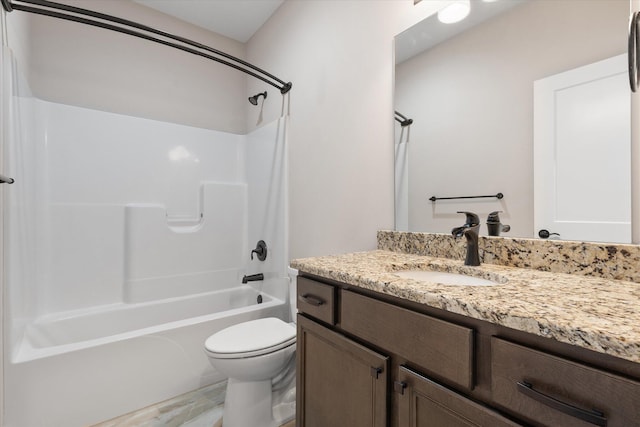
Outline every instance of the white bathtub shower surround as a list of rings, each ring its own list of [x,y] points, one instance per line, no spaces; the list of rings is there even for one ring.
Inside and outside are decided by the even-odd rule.
[[[288,318],[286,270],[284,260],[286,251],[284,201],[283,176],[277,171],[282,165],[286,121],[281,119],[245,136],[228,134],[47,102],[31,98],[19,98],[23,137],[19,146],[9,144],[7,162],[16,173],[16,184],[5,194],[7,245],[5,265],[7,298],[5,302],[7,346],[5,350],[6,427],[68,427],[90,425],[224,379],[209,364],[202,348],[205,338],[230,325],[263,317]],[[259,238],[268,242],[269,256],[266,262],[248,260],[250,252]],[[242,275],[263,272],[266,280],[242,285]],[[263,296],[263,304],[256,304],[258,292]]]

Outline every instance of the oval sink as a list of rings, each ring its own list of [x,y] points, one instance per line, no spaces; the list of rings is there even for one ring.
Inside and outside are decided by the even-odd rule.
[[[498,285],[498,282],[482,278],[461,274],[435,271],[415,270],[393,272],[393,274],[400,277],[414,280],[447,285],[464,286],[489,286]]]

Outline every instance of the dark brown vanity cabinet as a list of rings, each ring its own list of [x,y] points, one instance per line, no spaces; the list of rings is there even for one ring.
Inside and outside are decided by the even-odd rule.
[[[335,282],[301,276],[298,280],[298,374],[297,427],[383,427],[501,427],[506,426],[565,427],[605,426],[610,427],[640,427],[640,364],[523,332]]]

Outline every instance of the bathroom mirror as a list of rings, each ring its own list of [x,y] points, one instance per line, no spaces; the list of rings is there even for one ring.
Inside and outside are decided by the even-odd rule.
[[[500,0],[491,2],[471,0],[471,14],[463,21],[445,26],[433,15],[396,37],[395,110],[414,121],[410,126],[395,125],[396,183],[396,230],[404,231],[448,232],[466,219],[457,211],[473,211],[481,218],[481,235],[487,235],[486,219],[489,213],[499,210],[502,223],[510,225],[512,230],[501,235],[509,237],[538,237],[534,214],[534,82],[626,53],[629,5],[627,0],[551,1],[527,0]],[[608,203],[588,188],[578,188],[594,206]],[[609,175],[592,166],[584,166],[582,173],[597,177],[605,183]],[[430,197],[486,196],[504,194],[502,199],[495,197],[430,201]],[[594,240],[588,237],[561,237],[572,240]],[[599,160],[608,165],[607,149]],[[579,187],[584,180],[576,175],[575,184]],[[426,42],[432,43],[425,51],[419,46]],[[622,241],[615,236],[600,241]],[[484,17],[474,15],[484,8]]]

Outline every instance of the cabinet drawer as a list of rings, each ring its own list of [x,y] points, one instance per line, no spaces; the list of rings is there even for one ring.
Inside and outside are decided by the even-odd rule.
[[[584,365],[493,337],[491,341],[491,374],[492,396],[495,403],[536,425],[572,427],[577,426],[583,427],[596,425],[612,427],[623,427],[640,426],[640,383]]]
[[[297,277],[297,307],[299,312],[307,314],[319,320],[332,325],[336,324],[335,307],[335,301],[336,289],[334,286],[328,285],[303,277]]]
[[[451,383],[469,389],[473,388],[473,330],[392,305],[348,291],[343,290],[341,296],[341,318],[340,325],[342,329],[381,348],[391,349],[399,356],[418,366],[431,376],[446,383]]]
[[[480,426],[493,427],[522,427],[522,425],[508,419],[493,410],[475,402],[455,392],[404,366],[400,366],[398,380],[394,385],[394,390],[399,393],[398,402],[398,411],[399,425],[409,427],[476,427]]]

